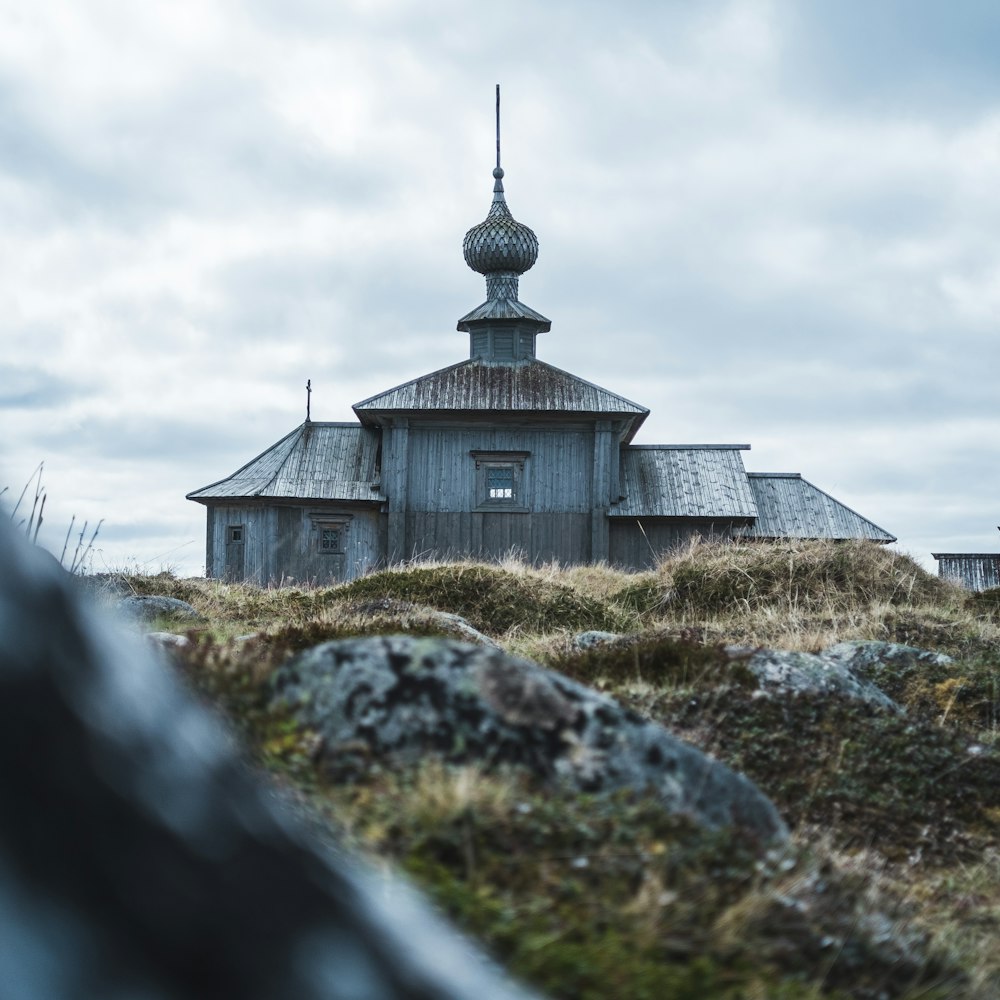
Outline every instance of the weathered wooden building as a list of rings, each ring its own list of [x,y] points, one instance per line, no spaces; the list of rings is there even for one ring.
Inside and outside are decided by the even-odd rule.
[[[466,233],[463,246],[466,264],[486,277],[486,301],[458,320],[458,329],[469,334],[468,358],[354,404],[358,424],[305,422],[229,477],[187,495],[208,508],[206,575],[267,582],[291,578],[314,581],[347,580],[388,562],[424,558],[496,558],[515,550],[534,562],[580,563],[599,560],[634,569],[651,565],[661,553],[697,537],[770,539],[809,538],[895,540],[891,535],[795,474],[747,473],[742,462],[746,444],[638,445],[632,442],[649,411],[644,406],[538,359],[537,338],[550,330],[551,322],[519,300],[519,279],[537,260],[538,242],[533,230],[513,219],[505,199],[498,149],[493,200],[486,219]]]
[[[1000,553],[932,553],[933,558],[938,561],[939,576],[972,591],[983,591],[1000,587]]]

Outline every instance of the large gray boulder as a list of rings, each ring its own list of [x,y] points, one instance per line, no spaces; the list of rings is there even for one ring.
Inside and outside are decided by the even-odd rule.
[[[217,721],[187,695],[137,638],[130,642],[96,619],[61,570],[26,543],[0,518],[0,906],[0,994],[19,1000],[83,1000],[96,997],[243,998],[250,1000],[467,1000],[474,997],[525,1000],[526,994],[508,983],[406,887],[320,848],[282,802],[247,769]]]
[[[828,648],[822,654],[827,661],[842,665],[856,676],[878,684],[880,678],[887,674],[893,675],[931,667],[949,666],[955,662],[952,657],[945,654],[893,642],[856,640],[842,642]]]
[[[894,714],[906,711],[881,689],[888,682],[905,674],[953,664],[953,659],[945,654],[885,641],[854,640],[839,643],[815,654],[793,651],[733,648],[726,650],[731,657],[742,661],[755,677],[763,694],[771,696],[832,694],[856,700]]]
[[[189,603],[179,599],[161,595],[137,595],[123,598],[116,603],[115,608],[125,617],[139,622],[148,623],[161,619],[181,623],[199,623],[206,619]]]
[[[474,762],[486,767],[507,765],[525,768],[540,778],[592,793],[626,788],[655,794],[669,811],[686,815],[707,828],[736,826],[759,843],[784,838],[788,833],[774,806],[752,782],[608,698],[561,675],[499,651],[452,640],[391,636],[331,641],[300,654],[275,672],[272,708],[283,711],[320,736],[317,756],[333,773],[349,773],[370,759],[398,766],[415,763],[430,755],[455,763]]]
[[[891,713],[898,713],[903,710],[873,682],[860,674],[851,659],[826,651],[816,654],[795,651],[762,649],[751,650],[729,649],[730,656],[743,662],[756,679],[763,693],[770,696],[807,695],[836,695],[865,703]]]

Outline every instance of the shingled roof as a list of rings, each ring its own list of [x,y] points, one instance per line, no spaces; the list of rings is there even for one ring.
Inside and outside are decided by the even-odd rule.
[[[757,507],[748,482],[741,455],[750,445],[663,445],[631,446],[622,450],[621,469],[621,490],[625,498],[608,511],[611,517],[645,517],[752,518],[757,515]]]
[[[500,412],[601,414],[633,417],[632,433],[649,414],[648,408],[537,359],[509,365],[485,364],[475,359],[469,359],[405,383],[355,404],[353,408],[363,422],[370,422],[373,415],[389,412]]]
[[[307,421],[227,478],[188,494],[188,499],[204,502],[217,499],[267,497],[300,499],[385,501],[378,484],[378,453],[380,438],[378,431],[350,423],[332,423]]]
[[[880,527],[838,501],[803,478],[797,473],[748,473],[749,483],[756,501],[758,516],[756,523],[745,532],[746,537],[765,539],[798,538],[842,540],[847,539],[867,539],[879,542],[893,542],[897,539]]]

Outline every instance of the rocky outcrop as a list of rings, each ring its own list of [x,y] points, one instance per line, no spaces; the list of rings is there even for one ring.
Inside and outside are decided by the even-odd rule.
[[[387,597],[349,604],[344,609],[364,617],[376,617],[389,616],[398,618],[404,622],[412,620],[424,626],[431,626],[445,634],[469,642],[493,648],[500,648],[499,644],[476,628],[464,618],[454,613],[441,611],[431,607]]]
[[[166,620],[174,622],[195,624],[206,620],[190,603],[172,597],[157,595],[148,596],[130,596],[122,599],[115,604],[116,611],[128,618],[139,622],[148,623],[158,620]]]
[[[571,645],[574,650],[583,650],[619,642],[626,638],[620,633],[598,630],[589,630],[575,635],[572,640]]]
[[[653,793],[669,811],[686,815],[707,828],[735,826],[760,843],[786,836],[786,828],[772,804],[749,780],[602,695],[556,673],[498,651],[449,640],[394,636],[330,641],[296,656],[275,673],[273,707],[320,735],[319,757],[328,769],[342,777],[371,759],[397,765],[417,762],[431,755],[449,762],[474,762],[489,768],[506,765],[524,768],[541,778],[592,793],[622,789]]]
[[[0,824],[0,982],[3,995],[65,999],[127,996],[320,1000],[466,1000],[471,997],[524,1000],[525,993],[508,984],[404,886],[320,849],[273,792],[257,783],[214,718],[186,695],[136,638],[130,642],[97,621],[52,559],[46,561],[0,518]]]
[[[887,672],[896,673],[929,667],[948,666],[955,662],[951,656],[897,643],[878,641],[845,641],[828,648],[822,655],[830,662],[842,665],[856,676],[877,683]]]
[[[854,662],[849,658],[829,650],[816,654],[794,651],[762,649],[747,649],[730,647],[725,651],[733,658],[741,661],[756,679],[762,692],[771,696],[833,694],[868,704],[893,713],[902,712],[901,708],[874,683],[860,675]]]

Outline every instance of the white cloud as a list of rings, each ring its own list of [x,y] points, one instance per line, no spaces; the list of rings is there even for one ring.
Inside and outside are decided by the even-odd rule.
[[[849,15],[783,2],[509,4],[501,10],[460,5],[191,2],[8,5],[0,46],[0,203],[5,280],[0,290],[2,481],[18,484],[45,458],[53,527],[76,515],[107,518],[105,558],[116,563],[178,549],[180,569],[199,569],[204,513],[182,494],[231,472],[302,419],[305,378],[314,379],[314,415],[349,420],[351,402],[464,356],[455,319],[483,298],[482,279],[463,267],[460,237],[489,207],[493,150],[492,84],[504,83],[504,162],[511,209],[540,235],[541,261],[522,281],[522,298],[555,321],[538,346],[542,357],[653,407],[643,440],[751,440],[749,468],[800,471],[922,550],[953,548],[995,519],[996,482],[985,475],[1000,429],[990,374],[998,368],[1000,104],[988,89],[947,83],[1000,77],[969,29],[942,28],[950,49],[935,48],[936,18],[922,6],[876,74],[869,49],[830,47]],[[942,100],[908,97],[922,45],[932,52]],[[883,40],[894,22],[844,0]]]

